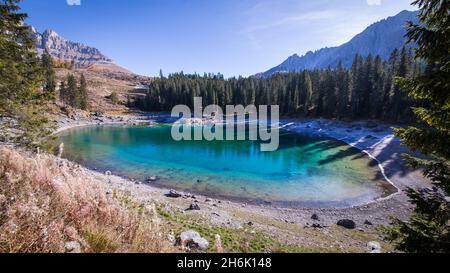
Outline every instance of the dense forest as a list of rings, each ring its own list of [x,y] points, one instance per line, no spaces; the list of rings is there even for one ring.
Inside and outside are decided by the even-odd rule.
[[[254,77],[225,79],[222,75],[205,74],[204,76],[178,73],[165,77],[161,74],[159,78],[153,81],[145,98],[137,98],[128,102],[144,111],[171,111],[174,105],[183,104],[192,107],[194,96],[201,96],[205,105],[215,104],[220,106],[231,105],[280,105],[280,115],[336,118],[345,119],[375,119],[392,122],[408,122],[414,120],[410,108],[412,102],[407,96],[395,83],[395,77],[407,77],[420,74],[423,66],[415,60],[413,51],[404,48],[399,50],[395,50],[388,61],[384,61],[378,56],[374,57],[370,55],[365,58],[359,55],[355,56],[351,69],[346,69],[340,64],[335,68],[320,70],[306,71],[299,73],[276,74],[268,78],[259,79]]]

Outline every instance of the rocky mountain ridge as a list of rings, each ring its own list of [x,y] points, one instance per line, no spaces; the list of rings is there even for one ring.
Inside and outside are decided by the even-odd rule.
[[[418,11],[403,11],[398,14],[373,24],[367,28],[348,42],[338,47],[329,47],[323,48],[314,52],[310,51],[302,56],[295,54],[286,59],[283,63],[263,73],[257,74],[258,77],[268,77],[276,73],[298,72],[303,70],[324,69],[330,67],[336,67],[341,61],[344,67],[349,68],[352,64],[355,55],[359,54],[365,57],[372,53],[373,56],[380,55],[383,60],[389,59],[391,53],[394,49],[403,47],[407,41],[406,34],[406,22],[411,21],[418,23]],[[407,45],[407,47],[411,47],[415,45]]]
[[[78,68],[87,68],[95,64],[104,64],[109,65],[115,63],[112,59],[104,55],[99,49],[85,45],[81,43],[71,41],[64,38],[54,31],[50,29],[45,30],[43,33],[40,33],[32,26],[31,31],[33,38],[35,38],[38,51],[41,53],[46,50],[55,58],[62,61],[73,61]]]

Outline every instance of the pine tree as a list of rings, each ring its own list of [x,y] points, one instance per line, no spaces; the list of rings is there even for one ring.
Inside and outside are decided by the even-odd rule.
[[[362,116],[364,110],[363,105],[364,99],[364,93],[365,85],[364,83],[365,77],[363,59],[359,54],[356,54],[352,66],[351,71],[353,86],[352,84],[351,99],[351,109],[353,118],[358,118]]]
[[[83,110],[87,110],[88,108],[88,100],[87,83],[84,74],[82,74],[80,78],[80,84],[78,90],[77,96],[79,96],[79,103],[78,108],[82,109]]]
[[[450,205],[448,196],[450,195],[450,168],[449,164],[450,156],[450,45],[450,5],[449,1],[418,0],[413,3],[420,7],[420,25],[410,23],[408,33],[409,41],[417,43],[416,56],[424,60],[428,66],[425,74],[409,78],[401,78],[397,81],[401,87],[413,99],[426,102],[427,107],[412,108],[422,126],[397,129],[396,134],[414,151],[419,151],[430,158],[429,160],[415,158],[409,155],[404,155],[413,168],[423,168],[425,176],[431,180],[436,187],[432,190],[420,190],[408,189],[408,195],[415,208],[410,220],[406,222],[396,219],[391,227],[385,229],[389,239],[395,242],[399,250],[410,252],[450,252]]]
[[[306,98],[305,105],[305,114],[306,116],[309,112],[312,106],[313,91],[312,82],[310,75],[307,71],[305,72],[304,73],[304,81]]]
[[[371,99],[373,90],[373,78],[372,80],[373,72],[373,58],[371,54],[369,54],[366,59],[364,65],[363,72],[361,87],[362,87],[361,94],[361,108],[359,111],[359,118],[369,118],[372,111],[373,103],[370,99]]]
[[[0,0],[0,102],[0,116],[18,122],[7,123],[3,123],[0,133],[3,137],[9,137],[8,131],[12,128],[17,129],[14,134],[15,140],[24,145],[32,147],[41,146],[46,138],[50,133],[50,128],[45,113],[45,103],[46,97],[41,90],[43,76],[41,63],[36,53],[34,40],[30,36],[30,28],[24,24],[26,14],[20,13],[19,0]]]
[[[370,79],[372,91],[370,98],[370,102],[372,105],[371,109],[370,118],[376,119],[380,119],[382,115],[384,99],[384,77],[382,60],[380,56],[377,56],[375,59],[373,69],[371,70]]]
[[[63,102],[65,104],[67,104],[68,100],[67,90],[66,88],[65,81],[61,81],[59,88],[59,100]]]
[[[349,96],[349,76],[347,72],[345,70],[341,62],[340,62],[336,71],[336,83],[339,94],[338,93],[336,112],[337,110],[337,114],[336,114],[338,118],[343,118],[347,116],[348,116]]]
[[[75,108],[79,108],[80,104],[80,98],[78,94],[77,81],[74,75],[71,74],[67,76],[67,84],[66,88],[67,98],[67,104]]]
[[[56,77],[54,69],[53,60],[51,56],[48,52],[49,51],[45,50],[41,58],[42,65],[44,72],[44,88],[43,86],[44,94],[49,98],[47,99],[53,100],[55,99],[56,85]]]
[[[406,104],[406,99],[403,91],[399,85],[395,83],[394,87],[393,98],[393,116],[395,117],[395,121],[404,121],[405,112],[404,111],[408,108]],[[407,50],[403,47],[400,54],[400,61],[398,65],[398,70],[396,74],[399,77],[407,77],[411,75],[411,65],[407,54]]]

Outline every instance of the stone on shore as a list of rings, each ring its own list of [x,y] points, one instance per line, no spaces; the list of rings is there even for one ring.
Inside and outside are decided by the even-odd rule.
[[[371,242],[369,242],[367,246],[368,246],[368,249],[370,253],[381,253],[381,247],[380,243],[373,241]]]
[[[186,248],[193,251],[205,251],[207,250],[209,246],[209,242],[207,240],[200,236],[198,232],[191,230],[182,233],[178,236],[176,242],[176,246],[181,246],[182,248]]]
[[[178,198],[182,197],[182,194],[174,190],[170,190],[168,194],[166,194],[166,197],[174,198]]]
[[[356,227],[356,223],[352,220],[346,219],[342,219],[337,222],[337,225],[343,227],[347,229],[355,229]]]
[[[81,247],[80,243],[79,243],[75,241],[73,241],[65,243],[65,253],[75,253],[73,254],[81,253]]]
[[[196,203],[194,201],[194,204],[193,202],[187,210],[191,211],[196,210],[201,210],[200,206]]]

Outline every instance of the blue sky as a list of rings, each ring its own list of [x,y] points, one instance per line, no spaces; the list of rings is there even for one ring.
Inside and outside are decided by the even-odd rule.
[[[152,76],[158,74],[160,68],[166,73],[182,71],[187,73],[220,72],[226,76],[250,75],[264,71],[282,62],[289,56],[295,53],[302,55],[310,50],[315,50],[327,46],[337,46],[347,41],[373,23],[404,10],[416,10],[410,4],[413,0],[125,0],[23,0],[22,7],[29,15],[28,23],[32,24],[40,31],[51,28],[65,38],[99,48],[104,54],[113,59],[120,65],[140,74]],[[82,5],[69,5],[68,2],[78,3]]]

